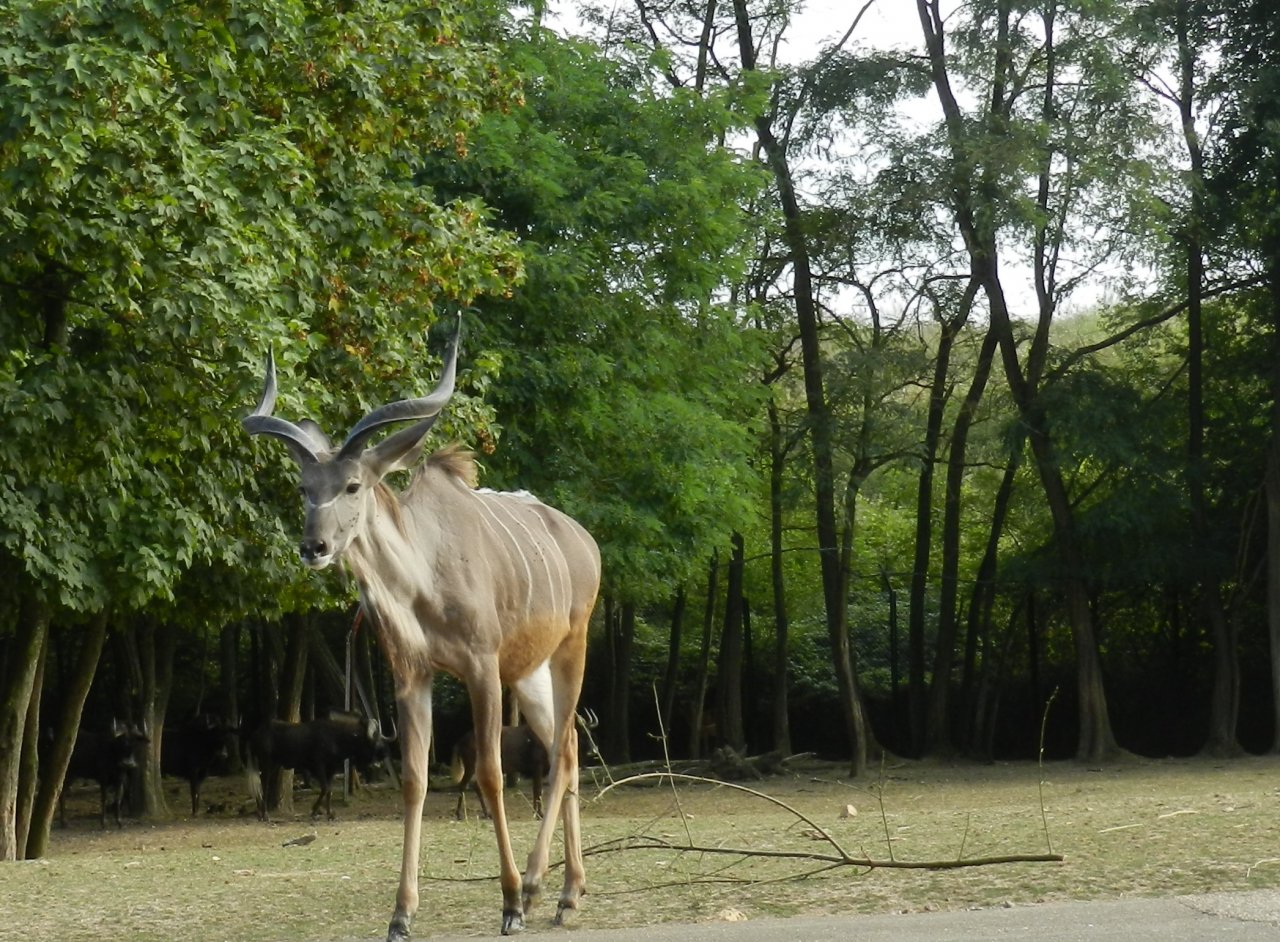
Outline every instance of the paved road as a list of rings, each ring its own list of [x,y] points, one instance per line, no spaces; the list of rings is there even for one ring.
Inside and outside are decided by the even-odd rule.
[[[576,926],[556,931],[535,922],[521,937],[527,942],[544,939],[550,942],[751,942],[998,942],[1002,940],[1033,940],[1039,942],[1275,942],[1280,939],[1280,890],[1118,901],[1054,903],[972,911],[841,917],[812,917],[691,924],[669,924],[629,930],[589,929],[585,911]],[[426,936],[422,942],[460,942],[462,937]]]

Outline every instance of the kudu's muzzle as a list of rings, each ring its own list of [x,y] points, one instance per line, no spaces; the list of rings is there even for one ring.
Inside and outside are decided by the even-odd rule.
[[[314,538],[304,538],[299,545],[300,558],[304,565],[316,569],[325,568],[333,560],[333,554],[325,540]]]

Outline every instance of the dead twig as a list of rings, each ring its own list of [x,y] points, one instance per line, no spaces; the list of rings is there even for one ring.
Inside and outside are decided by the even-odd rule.
[[[673,780],[689,781],[715,785],[745,792],[781,807],[818,832],[824,840],[836,849],[844,858],[849,856],[827,830],[805,815],[786,803],[775,797],[743,785],[711,778],[666,771],[668,772],[643,773],[627,777],[612,783],[600,792],[598,797],[602,797],[615,787],[640,780],[669,778]]]
[[[668,740],[657,687],[655,682],[652,688],[658,718],[661,741],[663,749],[663,756],[666,772],[671,774],[672,768],[668,745]],[[675,785],[675,781],[673,777],[671,785],[673,799],[688,840],[692,844],[692,834],[689,829],[688,820],[681,805],[679,792]]]
[[[1048,850],[1052,853],[1052,841],[1049,830],[1044,798],[1044,754],[1048,715],[1059,688],[1055,687],[1045,705],[1042,717],[1038,755],[1039,778],[1038,785],[1042,826]]]

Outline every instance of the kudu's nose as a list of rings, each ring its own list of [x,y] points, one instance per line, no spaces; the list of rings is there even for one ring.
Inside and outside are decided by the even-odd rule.
[[[316,539],[304,539],[299,546],[300,556],[304,562],[311,562],[321,557],[328,555],[328,548],[325,541]]]

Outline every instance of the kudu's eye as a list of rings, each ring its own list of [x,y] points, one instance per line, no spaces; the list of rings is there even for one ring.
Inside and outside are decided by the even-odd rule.
[[[360,488],[360,484],[357,482],[350,482],[346,487],[346,494],[353,495],[359,492]]]

